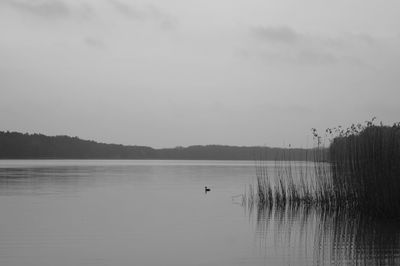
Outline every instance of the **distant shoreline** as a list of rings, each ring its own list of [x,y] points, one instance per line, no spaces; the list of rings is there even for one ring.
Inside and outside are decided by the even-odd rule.
[[[278,148],[255,146],[202,145],[195,145],[186,147],[166,148],[157,149],[145,146],[131,146],[116,144],[108,144],[67,136],[48,136],[41,134],[25,134],[18,132],[0,131],[0,159],[7,159],[16,160],[20,159],[43,160],[128,160],[220,160],[225,161],[232,160],[237,161],[241,160],[245,161],[266,160],[303,161],[311,160],[310,155],[313,149],[289,148]]]

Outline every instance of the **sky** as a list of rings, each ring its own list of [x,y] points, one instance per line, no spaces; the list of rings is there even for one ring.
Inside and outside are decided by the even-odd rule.
[[[313,144],[311,127],[323,131],[326,127],[345,126],[375,118],[389,124],[400,121],[400,0],[338,0],[332,1],[310,0],[137,0],[0,0],[0,130],[5,130],[52,135],[67,135],[109,143],[163,147],[214,144],[250,146],[255,145],[309,147]]]

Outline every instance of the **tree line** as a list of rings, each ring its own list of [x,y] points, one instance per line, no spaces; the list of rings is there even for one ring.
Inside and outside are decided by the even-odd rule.
[[[77,137],[63,136],[48,136],[41,134],[33,134],[5,131],[0,131],[0,159],[159,159],[192,160],[289,160],[310,160],[310,149],[286,148],[276,148],[256,146],[251,147],[247,146],[205,145],[198,145],[186,147],[182,147],[155,149],[151,147],[143,146],[131,146],[115,144],[109,144],[101,143],[89,140],[84,140]]]

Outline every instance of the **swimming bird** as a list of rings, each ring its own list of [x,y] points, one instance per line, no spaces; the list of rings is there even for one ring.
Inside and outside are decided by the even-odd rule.
[[[206,186],[205,187],[205,193],[209,192],[211,189]]]

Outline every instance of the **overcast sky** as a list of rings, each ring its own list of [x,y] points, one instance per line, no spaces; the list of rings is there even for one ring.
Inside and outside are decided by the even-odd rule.
[[[374,116],[386,123],[400,121],[400,0],[338,0],[332,1],[310,0],[137,0],[0,0],[0,130],[6,130],[53,135],[69,135],[105,142],[162,147],[184,146],[198,144],[256,145],[281,146],[290,144],[300,147],[310,146],[312,142],[310,130],[313,126],[321,130],[327,127],[362,122]]]

